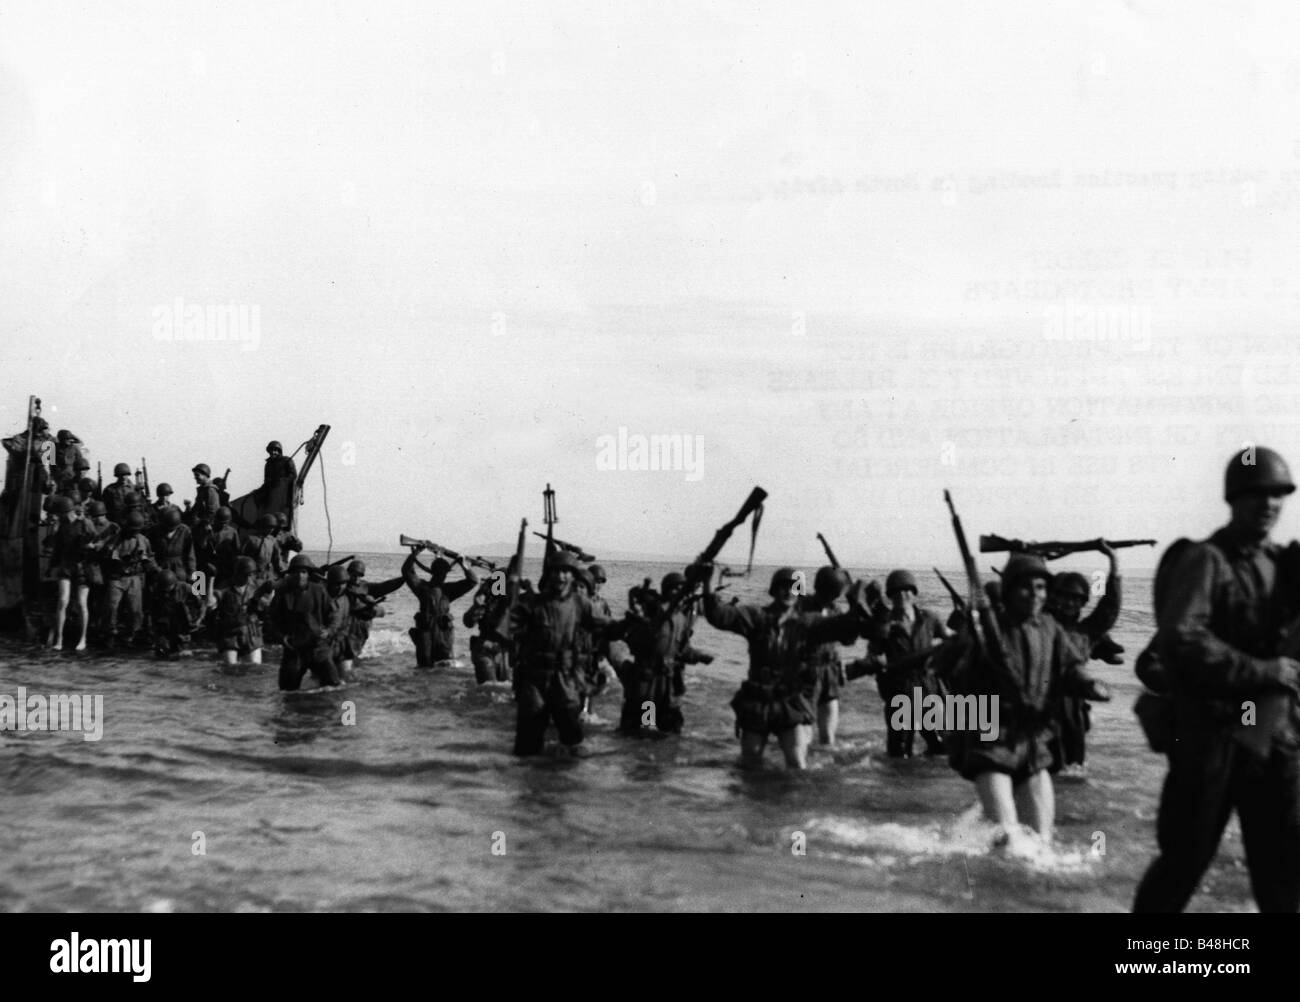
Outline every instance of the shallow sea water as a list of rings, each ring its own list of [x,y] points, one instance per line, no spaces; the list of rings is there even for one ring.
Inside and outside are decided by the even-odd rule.
[[[1154,852],[1154,817],[1165,761],[1147,749],[1131,708],[1140,689],[1130,665],[1151,631],[1148,579],[1126,578],[1129,605],[1113,635],[1127,648],[1125,666],[1091,665],[1116,693],[1113,703],[1094,705],[1087,781],[1057,780],[1057,842],[1047,847],[1027,835],[995,848],[993,828],[980,820],[973,788],[939,759],[887,760],[882,709],[872,679],[852,681],[842,699],[839,748],[814,750],[806,774],[784,772],[774,745],[764,772],[741,772],[729,700],[746,672],[744,641],[699,622],[695,645],[718,656],[712,665],[689,668],[683,735],[637,739],[616,735],[620,694],[617,682],[597,701],[583,759],[511,757],[514,706],[509,684],[476,685],[468,661],[468,631],[458,621],[471,598],[458,600],[457,654],[467,666],[418,670],[407,631],[415,605],[405,591],[390,599],[391,614],[377,622],[355,682],[337,690],[279,693],[274,653],[265,665],[226,669],[207,648],[186,659],[43,653],[17,641],[0,641],[0,692],[103,694],[104,738],[85,742],[79,734],[0,732],[0,776],[7,820],[0,828],[0,908],[9,911],[590,910],[1127,911],[1135,884]],[[1192,911],[1254,911],[1234,820]],[[609,562],[606,595],[621,616],[628,587],[671,567]],[[936,578],[921,573],[922,602],[945,614],[950,606]],[[370,581],[397,574],[400,555],[366,555]],[[762,601],[768,568],[731,586],[744,600]],[[346,701],[354,706],[355,724],[345,724]]]

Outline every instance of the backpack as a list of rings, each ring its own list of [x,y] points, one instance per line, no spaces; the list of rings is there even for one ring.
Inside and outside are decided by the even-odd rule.
[[[1134,710],[1151,749],[1158,753],[1169,753],[1174,742],[1174,701],[1170,688],[1167,667],[1163,663],[1157,651],[1157,642],[1160,636],[1161,614],[1174,570],[1194,543],[1190,538],[1182,537],[1169,545],[1161,556],[1154,581],[1153,594],[1157,631],[1135,662],[1135,672],[1145,688],[1134,704]]]

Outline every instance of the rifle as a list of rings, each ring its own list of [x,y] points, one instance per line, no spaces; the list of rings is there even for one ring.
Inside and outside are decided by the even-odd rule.
[[[491,572],[497,569],[496,565],[485,558],[473,556],[464,556],[457,552],[426,539],[419,539],[402,534],[399,539],[399,545],[410,547],[421,546],[440,556],[447,558],[453,562],[461,561]]]
[[[838,570],[841,566],[825,537],[820,532],[816,534],[823,547],[827,557],[830,562],[831,566]]]
[[[1156,545],[1156,540],[1151,539],[1111,541],[1099,539],[1075,542],[1058,541],[1038,542],[1027,542],[1016,539],[1009,539],[996,535],[981,535],[979,548],[981,553],[998,552],[1025,553],[1039,556],[1046,560],[1054,560],[1068,554],[1101,550],[1101,543],[1106,542],[1113,549]]]
[[[97,461],[97,496],[102,497],[103,490],[102,477],[102,461]]]
[[[151,496],[151,491],[147,466],[147,460],[142,456],[142,467],[145,497],[147,501]]]
[[[523,564],[526,542],[527,519],[522,519],[517,541],[516,553],[507,574],[507,600],[510,607],[514,606],[518,599],[523,571]],[[509,623],[508,618],[503,626],[508,637],[509,631]]]
[[[344,565],[355,559],[355,555],[349,555],[349,556],[332,561],[312,570],[309,575],[314,580],[322,580],[326,577],[329,570],[335,566]]]
[[[579,560],[585,562],[591,562],[596,560],[596,557],[586,552],[581,546],[561,540],[550,535],[549,540],[552,547],[561,549],[572,554]],[[532,534],[543,539],[548,539],[548,535],[535,532]]]
[[[957,540],[969,582],[970,594],[968,600],[968,608],[974,610],[968,619],[977,644],[985,659],[1019,702],[1020,681],[1011,673],[1007,663],[1000,630],[988,596],[981,582],[975,560],[969,548],[960,519],[957,513],[949,491],[945,488],[944,497],[950,511],[953,530]]]
[[[761,508],[768,495],[766,491],[756,486],[751,492],[735,517],[716,531],[711,542],[697,557],[691,567],[687,569],[687,586],[682,588],[669,607],[669,611],[675,610],[687,601],[701,583],[698,572],[692,575],[692,568],[710,567],[733,533],[744,521]],[[696,580],[691,584],[693,575]]]
[[[933,568],[934,572],[949,593],[954,604],[954,608],[960,611],[966,607],[965,601],[954,587],[943,574],[937,568]]]

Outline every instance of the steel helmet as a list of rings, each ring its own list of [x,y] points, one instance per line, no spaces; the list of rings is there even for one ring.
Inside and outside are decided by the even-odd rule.
[[[127,529],[138,530],[144,526],[144,518],[140,511],[136,510],[131,510],[125,515],[124,524]]]
[[[171,569],[164,569],[159,571],[155,579],[155,585],[164,588],[170,588],[175,586],[178,580],[176,575]]]
[[[1085,576],[1077,572],[1064,572],[1054,576],[1051,581],[1052,590],[1064,593],[1076,593],[1086,601],[1090,597],[1091,591],[1090,584]]]
[[[236,572],[240,573],[251,574],[257,570],[257,563],[251,556],[241,556],[236,559],[235,568]]]
[[[1009,588],[1015,583],[1025,578],[1040,578],[1047,582],[1051,581],[1052,576],[1042,558],[1034,555],[1023,553],[1014,553],[1009,558],[1003,570],[1001,581],[1003,589]]]
[[[197,473],[207,477],[211,475],[210,467],[206,463],[201,463],[195,465],[192,469],[192,473]]]
[[[306,570],[310,571],[315,569],[315,565],[309,556],[300,553],[293,557],[288,567],[289,571]]]
[[[281,442],[272,440],[268,443],[265,450],[269,453],[276,451],[283,452]]]
[[[64,496],[53,496],[48,504],[48,510],[55,515],[61,515],[72,511],[75,506],[71,498]]]
[[[92,516],[105,515],[107,511],[106,505],[101,501],[93,500],[87,504],[86,509],[87,514]]]
[[[814,579],[814,592],[820,595],[837,595],[843,591],[844,581],[841,571],[833,566],[827,565],[818,569]]]
[[[769,595],[775,597],[779,589],[793,585],[800,579],[801,575],[795,568],[786,566],[778,569],[773,575],[769,589]]]
[[[346,582],[348,578],[347,568],[340,564],[335,564],[328,569],[327,576],[327,582],[331,584],[337,584]]]
[[[896,591],[909,589],[915,594],[920,593],[916,578],[911,572],[904,569],[899,569],[891,572],[887,577],[885,587],[886,594]]]
[[[176,507],[170,507],[163,512],[161,522],[164,527],[171,529],[178,527],[181,523],[182,519],[181,512]]]
[[[607,580],[607,576],[603,566],[597,563],[593,563],[585,569],[593,581],[604,584]]]
[[[264,513],[258,517],[256,524],[256,528],[264,532],[268,532],[276,527],[276,522],[274,516],[268,513]]]
[[[131,475],[131,469],[129,465],[125,463],[117,463],[114,468],[114,477],[127,476]]]
[[[662,578],[660,590],[661,594],[666,597],[685,585],[686,581],[685,577],[682,573],[673,571],[666,574]]]
[[[1270,492],[1277,491],[1287,494],[1294,492],[1296,488],[1284,459],[1274,450],[1260,446],[1245,448],[1233,456],[1225,470],[1224,487],[1224,497],[1229,503],[1244,492]]]
[[[174,491],[169,483],[164,482],[157,485],[156,490],[156,495],[161,498],[161,497],[174,494]]]
[[[217,508],[213,515],[213,521],[215,525],[223,525],[231,521],[232,515],[231,508],[222,506]]]
[[[568,569],[574,574],[575,578],[580,575],[581,567],[576,558],[567,552],[560,552],[551,558],[549,562],[549,569],[553,571],[563,569]]]
[[[366,567],[363,561],[356,559],[350,562],[347,566],[347,571],[349,575],[354,575],[358,577],[364,577],[366,572]]]

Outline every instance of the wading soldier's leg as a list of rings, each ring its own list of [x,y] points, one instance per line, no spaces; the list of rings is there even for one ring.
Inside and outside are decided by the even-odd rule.
[[[570,679],[556,672],[546,694],[548,707],[555,722],[560,743],[570,748],[575,748],[583,742],[584,736],[581,720],[583,705],[582,685],[578,679]]]
[[[303,677],[307,669],[304,656],[289,644],[285,642],[282,652],[282,659],[279,672],[279,688],[284,691],[294,691],[299,689]]]
[[[1296,913],[1300,908],[1300,754],[1276,747],[1268,761],[1246,761],[1247,755],[1241,750],[1234,777],[1233,800],[1237,805],[1247,863],[1255,899],[1261,912]]]
[[[517,712],[514,754],[518,756],[528,756],[541,754],[550,715],[539,687],[539,678],[522,678],[517,680],[516,694]]]
[[[1014,801],[1019,820],[1039,833],[1046,840],[1053,838],[1054,817],[1054,789],[1050,774],[1046,769],[1033,774],[1014,787]]]
[[[1195,740],[1179,740],[1170,757],[1170,768],[1162,792],[1157,823],[1157,841],[1160,853],[1150,866],[1138,887],[1133,912],[1150,913],[1179,912],[1183,910],[1214,857],[1232,808],[1228,784],[1236,747],[1230,736],[1214,735]]]
[[[1001,825],[1008,830],[1018,822],[1011,776],[1005,773],[989,771],[975,776],[975,784],[983,809],[985,819]]]
[[[807,768],[807,754],[813,738],[813,726],[809,724],[800,724],[779,734],[778,739],[788,768],[802,770]]]

